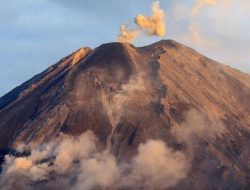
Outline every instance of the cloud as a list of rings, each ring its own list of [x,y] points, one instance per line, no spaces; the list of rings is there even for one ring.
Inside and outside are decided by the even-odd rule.
[[[192,3],[184,1],[180,1],[179,3],[175,3],[168,12],[170,13],[168,21],[168,32],[171,37],[176,39],[181,42],[194,48],[209,57],[218,61],[240,69],[246,72],[250,72],[249,57],[248,53],[250,33],[245,32],[250,30],[249,20],[250,12],[250,2],[243,0],[236,1],[230,0],[204,1],[199,1],[197,0]]]
[[[3,172],[0,177],[0,189],[9,190],[17,186],[21,190],[31,189],[38,187],[41,189],[61,189],[62,185],[61,180],[66,179],[67,184],[63,183],[64,188],[75,190],[85,189],[88,190],[98,188],[129,188],[142,187],[145,189],[152,189],[154,186],[160,189],[176,185],[181,179],[185,178],[189,167],[184,154],[178,151],[174,151],[167,146],[162,140],[150,140],[145,143],[140,144],[138,150],[138,154],[134,156],[131,162],[123,163],[118,162],[114,156],[107,150],[98,150],[96,139],[92,132],[88,131],[80,136],[74,138],[70,136],[62,135],[53,142],[33,148],[29,156],[17,157],[7,155],[3,168]]]
[[[179,182],[186,177],[187,173],[189,169],[189,164],[184,153],[178,151],[174,151],[167,146],[162,140],[149,140],[144,144],[140,144],[138,150],[138,155],[134,159],[132,163],[132,172],[127,176],[123,179],[122,183],[131,188],[146,189],[164,189],[175,186]]]
[[[118,162],[114,156],[110,154],[109,149],[101,150],[97,149],[98,140],[90,130],[77,137],[74,137],[62,134],[52,142],[35,147],[31,151],[30,156],[16,157],[9,155],[6,156],[0,183],[6,190],[10,189],[21,180],[23,189],[28,188],[32,189],[32,184],[41,184],[41,188],[50,186],[54,189],[60,189],[60,179],[68,178],[67,187],[73,190],[88,189],[92,189],[100,187],[105,188],[113,187],[118,188],[134,188],[153,189],[151,188],[163,189],[174,186],[187,177],[188,172],[190,168],[194,153],[199,137],[212,141],[225,132],[225,127],[221,124],[213,124],[199,111],[192,109],[185,113],[185,119],[181,126],[173,128],[171,132],[179,141],[186,144],[188,148],[187,152],[172,150],[167,144],[161,140],[149,140],[139,145],[138,150],[138,154],[133,157],[132,160],[125,163]],[[20,151],[30,149],[22,145],[16,149]],[[55,182],[51,181],[51,174],[54,173]],[[131,89],[128,84],[124,89]]]
[[[0,7],[3,9],[0,13],[0,42],[0,61],[1,68],[0,83],[0,96],[34,75],[40,72],[48,67],[64,56],[83,46],[88,46],[95,47],[100,44],[113,41],[117,34],[117,25],[132,18],[137,15],[138,11],[142,13],[147,11],[148,3],[143,3],[137,0],[133,1],[118,0],[104,1],[77,0],[71,1],[66,0],[30,1],[23,1],[13,0],[11,4],[6,0],[0,0]],[[196,43],[189,31],[190,17],[194,1],[180,0],[176,1],[161,1],[161,6],[165,11],[167,18],[168,38],[171,38],[190,46],[198,50],[209,57],[234,66],[244,71],[250,72],[250,56],[249,52],[250,46],[250,26],[249,22],[250,12],[250,1],[244,0],[218,0],[216,5],[212,6],[203,6],[202,10],[196,18],[196,27],[201,37],[205,42]],[[139,39],[135,43],[140,46],[152,43],[158,38]],[[182,7],[177,11],[176,6]],[[67,46],[62,46],[59,44],[67,44]]]
[[[137,26],[137,28],[129,30],[127,26],[123,24],[120,28],[120,34],[118,34],[118,41],[123,42],[130,42],[132,41],[141,34],[145,34],[149,36],[153,35],[163,37],[165,34],[166,27],[165,24],[165,14],[164,10],[160,8],[160,2],[156,0],[151,6],[152,11],[152,15],[150,16],[146,16],[142,14],[140,14],[136,17],[134,21]]]
[[[214,42],[210,42],[213,40],[209,40],[204,37],[199,28],[199,24],[197,22],[196,18],[200,16],[203,12],[202,11],[207,8],[210,7],[215,6],[217,2],[217,0],[197,0],[193,7],[192,7],[190,19],[191,20],[190,22],[189,31],[192,41],[199,45],[200,46],[212,46],[210,45]]]
[[[74,190],[91,189],[100,187],[105,188],[111,187],[112,186],[117,182],[120,177],[121,173],[120,174],[120,169],[116,160],[113,155],[106,151],[103,152],[99,153],[98,153],[92,158],[87,159],[87,160],[82,162],[80,167],[81,167],[77,182],[74,188],[73,187]]]
[[[96,141],[95,137],[92,132],[88,131],[80,136],[81,137],[76,138],[69,136],[64,136],[66,135],[61,136],[62,139],[56,151],[56,157],[54,161],[54,166],[55,164],[56,170],[60,173],[64,173],[70,168],[74,161],[86,158],[90,155],[90,153],[96,149],[95,142]]]
[[[120,30],[120,34],[118,36],[118,41],[123,43],[126,42],[130,42],[134,40],[139,34],[139,31],[137,30],[132,30],[128,29],[128,26],[126,25],[121,25]]]
[[[191,109],[184,113],[185,120],[182,122],[181,126],[181,130],[179,127],[179,130],[176,135],[181,139],[187,142],[191,139],[194,139],[192,135],[197,135],[206,138],[210,140],[215,140],[215,138],[222,135],[225,131],[224,125],[219,121],[212,123],[206,115],[199,111],[195,109]]]
[[[161,2],[157,1],[152,4],[152,14],[150,17],[140,14],[135,18],[135,22],[138,26],[144,30],[145,30],[148,35],[154,35],[162,37],[165,35],[165,14],[164,10],[160,8],[160,3]]]
[[[172,133],[180,143],[184,143],[187,147],[188,160],[191,162],[195,155],[195,150],[199,144],[199,139],[202,139],[208,142],[215,142],[215,141],[218,137],[222,137],[223,134],[226,133],[226,129],[223,123],[219,120],[215,119],[212,120],[207,117],[208,116],[196,109],[193,108],[184,113],[184,120],[181,124],[180,126],[177,126],[172,129]]]
[[[195,4],[192,8],[192,14],[193,16],[197,16],[202,10],[202,8],[205,8],[207,6],[215,6],[218,0],[197,0]]]
[[[116,126],[120,121],[121,116],[123,115],[126,110],[124,109],[130,104],[134,104],[134,97],[141,93],[141,94],[145,94],[147,90],[148,85],[145,81],[146,75],[144,72],[139,72],[130,77],[130,78],[128,82],[122,85],[121,85],[120,89],[116,93],[111,96],[104,93],[102,95],[102,103],[109,117],[109,119],[114,129]],[[133,110],[130,106],[129,112],[133,114]],[[137,101],[138,104],[143,104],[143,102]],[[149,101],[145,103],[149,103]],[[146,95],[145,98],[146,100]]]
[[[63,134],[51,142],[34,147],[20,145],[16,151],[30,151],[30,155],[18,157],[7,155],[3,166],[3,171],[0,176],[0,190],[10,190],[17,187],[20,190],[27,190],[37,188],[42,190],[49,189],[59,190],[60,189],[79,190],[84,189],[89,190],[101,188],[108,189],[108,188],[121,189],[164,189],[175,186],[180,182],[188,177],[188,173],[191,168],[196,149],[199,143],[201,138],[209,142],[213,142],[219,137],[226,132],[224,125],[218,121],[212,121],[199,111],[192,108],[184,114],[185,119],[180,126],[174,126],[170,132],[176,138],[179,143],[184,143],[188,149],[180,150],[175,150],[170,147],[161,139],[149,139],[144,143],[140,143],[138,147],[138,153],[132,156],[130,160],[119,162],[110,152],[110,148],[100,149],[98,145],[99,141],[95,136],[92,131],[87,131],[79,136],[75,137]],[[127,86],[123,88],[130,89],[131,87]]]

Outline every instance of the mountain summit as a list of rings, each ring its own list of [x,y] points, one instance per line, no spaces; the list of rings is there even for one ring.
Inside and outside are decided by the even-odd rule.
[[[100,150],[107,150],[115,158],[117,163],[123,163],[134,159],[134,155],[139,154],[149,146],[146,142],[163,141],[170,151],[163,154],[182,160],[176,166],[174,161],[166,162],[171,167],[165,170],[174,171],[183,164],[181,177],[172,179],[177,174],[173,171],[168,179],[174,183],[158,181],[154,178],[156,174],[152,175],[159,186],[127,185],[129,186],[109,185],[103,186],[112,189],[204,189],[248,189],[250,184],[250,76],[237,70],[218,63],[179,43],[172,40],[163,40],[144,47],[136,47],[127,43],[114,43],[104,44],[92,50],[88,48],[82,48],[73,53],[0,98],[0,149],[2,156],[16,149],[21,143],[34,147],[42,144],[51,142],[63,133],[75,137],[91,130],[98,140],[98,146]],[[147,156],[150,160],[145,166],[159,163],[149,154],[158,154],[162,146],[150,150],[136,166],[140,165]],[[165,179],[162,173],[166,172],[163,167],[157,174]],[[156,166],[147,171],[155,171]],[[143,179],[147,179],[148,174],[143,175]]]

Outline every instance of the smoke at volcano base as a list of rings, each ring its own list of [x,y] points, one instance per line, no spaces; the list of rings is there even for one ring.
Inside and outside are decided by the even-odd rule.
[[[60,181],[63,179],[71,179],[66,186],[63,182],[64,188],[73,190],[84,189],[92,189],[96,187],[108,188],[109,187],[135,187],[139,186],[149,190],[153,187],[164,188],[175,185],[178,181],[184,178],[188,169],[184,153],[172,151],[162,140],[150,140],[145,143],[140,145],[138,149],[139,153],[128,163],[118,163],[114,156],[106,150],[97,150],[97,140],[92,132],[88,131],[78,137],[73,137],[62,135],[59,139],[58,144],[52,143],[37,147],[32,150],[30,155],[26,157],[15,157],[8,155],[4,164],[0,182],[1,189],[9,190],[16,186],[21,190],[34,188],[34,184],[42,189],[47,187],[55,189],[62,188]],[[164,168],[164,172],[158,172]],[[144,179],[147,179],[147,183],[144,183]],[[168,183],[165,181],[171,179]]]
[[[224,132],[224,128],[221,128],[221,133],[216,133],[208,122],[204,118],[200,112],[191,109],[186,115],[186,118],[181,127],[172,131],[172,134],[176,136],[178,140],[184,142],[188,147],[187,151],[174,150],[161,140],[149,140],[143,143],[138,146],[138,153],[130,161],[124,162],[118,162],[108,149],[102,150],[98,149],[98,140],[92,132],[88,131],[77,137],[74,137],[62,134],[53,142],[34,147],[30,151],[30,155],[27,156],[17,157],[10,155],[5,156],[5,162],[3,165],[3,171],[0,177],[0,190],[10,190],[14,189],[23,190],[38,188],[43,190],[48,189],[66,189],[73,190],[103,188],[123,188],[164,189],[175,186],[183,179],[187,177],[192,162],[194,151],[193,147],[197,142],[193,134],[199,135],[212,140],[217,136]],[[16,149],[20,151],[29,149],[29,146],[22,146]]]

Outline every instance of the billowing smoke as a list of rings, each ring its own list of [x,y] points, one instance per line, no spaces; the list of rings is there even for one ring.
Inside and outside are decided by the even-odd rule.
[[[82,159],[90,155],[91,152],[96,150],[95,143],[95,137],[92,132],[88,131],[80,136],[75,138],[61,134],[59,138],[54,141],[50,143],[39,146],[33,148],[29,156],[15,157],[8,154],[5,158],[5,162],[3,166],[3,173],[6,175],[12,175],[17,173],[22,174],[28,177],[32,180],[41,180],[48,179],[50,171],[55,171],[60,174],[61,173],[65,173],[71,166],[74,161]],[[52,162],[54,164],[51,166]],[[84,144],[84,146],[81,145]]]
[[[143,14],[138,15],[135,19],[135,22],[138,26],[146,31],[148,35],[156,35],[161,37],[165,35],[165,23],[164,19],[165,15],[164,10],[163,11],[160,7],[160,3],[159,1],[152,3],[152,14],[150,17],[142,15]]]
[[[154,35],[162,37],[165,35],[165,14],[164,10],[160,8],[160,3],[161,2],[157,1],[152,4],[151,9],[152,7],[152,15],[150,16],[146,16],[142,14],[139,14],[135,19],[135,23],[138,27],[135,29],[128,29],[127,25],[122,25],[120,28],[120,33],[118,36],[118,41],[123,42],[130,42],[134,40],[138,35],[144,33],[149,36]]]
[[[120,28],[120,34],[118,36],[118,41],[124,43],[124,42],[128,42],[132,41],[139,35],[139,31],[137,30],[132,30],[128,29],[128,26],[126,25],[122,25]]]
[[[185,142],[193,143],[191,142],[196,140],[194,135],[207,139],[211,140],[215,140],[216,137],[220,137],[225,131],[225,128],[222,122],[218,121],[214,121],[214,123],[206,117],[206,115],[195,109],[191,109],[187,112],[183,114],[185,114],[185,119],[179,128],[175,128],[173,132],[174,132],[175,136],[182,140]]]
[[[98,151],[96,146],[97,140],[93,133],[88,131],[77,137],[62,135],[53,142],[43,145],[35,147],[31,150],[30,156],[16,157],[8,155],[5,158],[5,162],[3,166],[3,173],[1,176],[0,185],[0,189],[10,190],[18,185],[19,190],[27,189],[31,189],[38,186],[40,184],[42,189],[48,187],[51,189],[58,189],[62,188],[60,180],[65,179],[69,180],[67,184],[63,184],[65,189],[78,189],[79,184],[85,189],[91,189],[95,186],[105,186],[108,180],[102,181],[103,180],[100,174],[100,169],[107,179],[108,172],[112,172],[112,168],[110,162],[116,164],[115,159],[111,154],[107,156],[107,152]],[[102,171],[106,167],[111,167],[107,170]],[[81,178],[85,176],[86,176],[82,181]],[[72,182],[73,186],[69,187]],[[111,173],[112,176],[114,173]]]
[[[138,188],[149,189],[156,188],[161,189],[176,185],[181,179],[185,178],[189,167],[184,154],[181,152],[171,150],[162,140],[150,140],[143,144],[139,144],[138,153],[130,162],[124,163],[119,163],[113,155],[106,150],[98,150],[97,145],[98,141],[91,131],[89,131],[78,137],[73,137],[62,135],[55,142],[33,148],[29,156],[17,157],[8,155],[3,166],[3,172],[0,179],[0,190],[7,190],[15,189],[22,190],[38,188],[41,189],[67,189],[74,190],[102,188]]]
[[[195,155],[195,150],[199,145],[199,139],[203,139],[208,142],[215,142],[216,139],[226,133],[226,129],[223,123],[219,120],[212,120],[208,118],[205,114],[195,109],[191,109],[184,113],[184,117],[185,119],[181,124],[180,126],[176,126],[176,127],[172,129],[172,133],[176,138],[178,141],[187,145],[187,155],[188,155],[187,159],[191,162]]]
[[[25,190],[38,189],[42,190],[55,189],[79,190],[104,189],[164,189],[173,187],[186,178],[192,166],[192,162],[195,154],[195,147],[199,144],[198,137],[212,142],[226,131],[224,126],[217,121],[212,122],[203,114],[196,110],[192,109],[185,113],[185,119],[180,126],[175,126],[171,131],[178,141],[187,145],[187,150],[175,150],[171,148],[162,140],[148,140],[138,146],[138,153],[134,155],[131,159],[125,162],[119,162],[110,152],[110,148],[102,149],[98,148],[99,141],[95,136],[92,131],[88,131],[77,137],[74,137],[62,134],[52,142],[30,148],[29,146],[20,145],[16,151],[25,151],[31,153],[23,156],[17,157],[10,155],[5,156],[5,161],[3,165],[3,170],[0,176],[0,190]],[[138,84],[138,82],[132,82],[122,88],[129,89],[133,93],[137,90],[144,90],[137,87],[132,87],[133,83]]]
[[[159,140],[150,140],[146,143],[140,145],[138,149],[139,153],[134,159],[131,165],[131,173],[123,178],[122,185],[124,185],[130,189],[164,189],[175,186],[179,181],[185,178],[189,169],[189,164],[184,153],[178,151],[174,151],[167,146],[163,141]]]
[[[122,85],[120,90],[111,97],[107,97],[105,93],[104,93],[102,97],[102,101],[104,108],[106,111],[109,117],[109,119],[113,127],[115,127],[119,122],[121,117],[124,113],[125,104],[126,105],[130,105],[132,100],[133,101],[135,96],[139,94],[145,94],[145,91],[146,93],[148,87],[146,81],[145,83],[146,74],[142,72],[140,72],[133,76],[131,76],[128,82]],[[129,109],[130,112],[133,112],[133,109]],[[139,101],[136,102],[139,103]]]
[[[74,189],[78,190],[87,189],[92,189],[96,187],[108,188],[109,187],[113,186],[117,182],[120,177],[120,169],[114,157],[106,151],[99,153],[97,153],[94,158],[90,158],[85,161],[81,162],[81,167],[80,169],[81,171]]]

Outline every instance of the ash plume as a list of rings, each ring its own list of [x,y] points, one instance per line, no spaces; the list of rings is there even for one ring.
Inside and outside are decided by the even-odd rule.
[[[162,37],[164,36],[166,32],[165,19],[165,14],[164,10],[160,8],[160,2],[156,0],[151,6],[152,11],[152,15],[150,16],[146,16],[142,14],[139,14],[134,20],[134,21],[137,26],[135,29],[128,29],[128,25],[121,25],[120,30],[120,34],[118,34],[118,41],[123,43],[126,42],[130,42],[132,41],[141,34],[145,33],[148,37],[153,35],[157,36]]]
[[[160,8],[160,3],[161,2],[157,1],[153,3],[151,7],[152,9],[152,15],[150,16],[145,16],[141,14],[138,15],[135,19],[135,23],[149,35],[154,35],[162,37],[165,35],[165,23],[164,19],[165,15],[164,10]]]
[[[126,25],[121,25],[120,30],[120,34],[118,36],[118,41],[124,43],[124,42],[128,42],[132,41],[139,35],[139,31],[137,30],[132,30],[128,29],[128,26]]]

